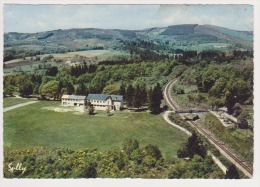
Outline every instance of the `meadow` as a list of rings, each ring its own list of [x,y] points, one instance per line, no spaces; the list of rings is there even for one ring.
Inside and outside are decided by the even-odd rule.
[[[125,111],[117,112],[113,112],[111,116],[107,116],[105,112],[99,112],[93,116],[89,116],[81,114],[76,114],[72,112],[56,112],[44,109],[44,107],[58,107],[61,102],[41,101],[37,103],[12,110],[4,113],[4,146],[14,150],[17,149],[24,149],[38,147],[54,148],[55,147],[76,149],[83,148],[88,148],[92,149],[96,148],[102,150],[108,150],[116,148],[120,148],[125,138],[130,137],[139,141],[141,146],[150,144],[157,145],[161,151],[165,159],[169,159],[176,156],[177,151],[183,142],[185,142],[188,138],[186,134],[166,123],[161,115],[152,115],[146,112],[137,112],[139,113]]]
[[[31,101],[33,99],[22,98],[18,98],[10,97],[8,98],[4,98],[3,101],[3,108],[9,107],[12,106],[23,103]]]

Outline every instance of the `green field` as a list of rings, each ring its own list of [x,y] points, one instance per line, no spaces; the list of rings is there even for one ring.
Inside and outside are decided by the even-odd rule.
[[[173,87],[173,88],[171,91],[171,93],[175,101],[180,107],[182,109],[189,109],[193,108],[194,109],[208,108],[212,107],[208,104],[207,100],[208,94],[206,93],[199,93],[198,90],[197,85],[187,85],[181,84],[179,80],[178,80]],[[178,94],[177,95],[176,90],[181,89],[184,91],[184,94]]]
[[[42,101],[37,103],[12,110],[4,113],[4,145],[12,149],[21,149],[37,147],[62,147],[75,149],[82,148],[97,148],[103,150],[108,150],[117,147],[121,147],[123,140],[127,137],[131,137],[138,140],[141,146],[152,144],[158,145],[164,157],[168,159],[172,157],[176,157],[176,152],[180,145],[187,140],[188,136],[181,131],[176,129],[164,121],[161,115],[151,115],[145,112],[141,113],[135,113],[126,111],[118,112],[114,112],[112,116],[107,116],[105,112],[100,112],[94,116],[78,115],[73,112],[56,112],[44,109],[42,107],[59,106],[61,102],[54,102]]]
[[[3,101],[3,108],[9,107],[12,106],[23,103],[31,101],[31,99],[21,98],[17,98],[11,97],[9,98],[4,98]]]
[[[207,94],[205,93],[192,93],[188,94],[174,94],[173,97],[176,102],[180,107],[182,109],[188,109],[192,108],[193,109],[210,108],[209,104],[205,101],[205,99],[207,96]],[[190,100],[188,97],[189,95],[193,97],[191,98],[194,98],[194,100]],[[202,99],[201,101],[197,98],[202,97]]]

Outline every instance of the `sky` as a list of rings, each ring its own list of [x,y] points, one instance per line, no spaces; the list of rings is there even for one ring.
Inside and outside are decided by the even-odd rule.
[[[128,30],[142,29],[154,27],[162,27],[179,24],[207,24],[225,27],[230,29],[246,31],[253,31],[253,6],[247,5],[32,5],[4,4],[4,32],[15,32],[30,33],[53,30],[59,29],[82,28],[122,29],[130,29]]]

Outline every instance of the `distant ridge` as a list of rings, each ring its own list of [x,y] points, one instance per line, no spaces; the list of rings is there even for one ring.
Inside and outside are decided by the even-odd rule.
[[[184,24],[182,25],[178,25],[168,26],[166,30],[165,31],[160,34],[162,35],[183,35],[194,34],[194,28],[199,24]]]
[[[247,31],[241,31],[233,30],[222,27],[211,25],[183,24],[181,25],[173,25],[166,27],[156,27],[139,30],[110,29],[88,28],[75,28],[63,30],[59,29],[51,31],[32,33],[20,33],[16,32],[4,33],[4,49],[5,55],[18,53],[22,54],[32,50],[31,54],[62,53],[74,51],[80,51],[96,49],[130,50],[125,45],[130,42],[133,42],[133,45],[137,45],[136,41],[143,41],[141,45],[131,47],[141,47],[144,49],[149,46],[152,50],[167,49],[169,53],[178,49],[185,50],[195,50],[199,51],[206,50],[229,50],[229,51],[238,49],[241,50],[253,50],[253,32]]]

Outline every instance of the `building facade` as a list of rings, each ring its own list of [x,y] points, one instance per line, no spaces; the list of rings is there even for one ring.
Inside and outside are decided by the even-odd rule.
[[[119,95],[115,95],[97,94],[89,94],[87,98],[87,100],[91,102],[91,103],[94,107],[94,109],[99,110],[108,110],[106,109],[114,110],[118,110],[122,109],[123,105],[123,96]]]
[[[86,100],[86,96],[72,95],[63,95],[61,99],[61,102],[62,106],[84,106],[85,100]]]
[[[61,102],[62,106],[84,106],[87,99],[91,104],[92,104],[95,110],[108,110],[106,109],[115,110],[121,110],[123,106],[123,96],[121,95],[116,95],[98,94],[90,94],[86,97],[87,96],[71,95],[64,95],[62,96],[62,100]]]

